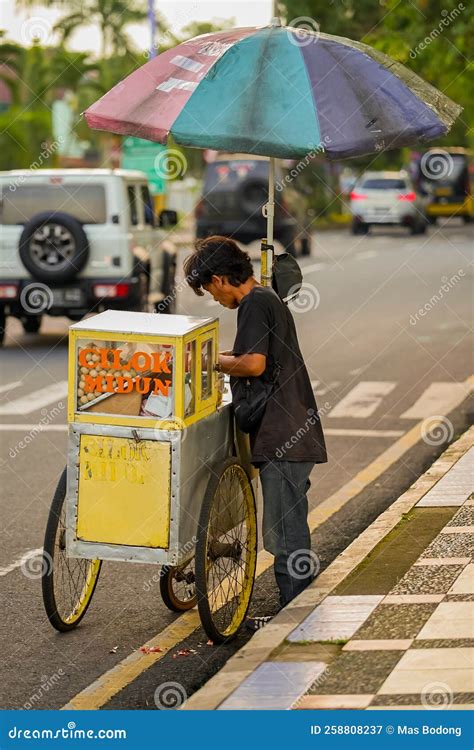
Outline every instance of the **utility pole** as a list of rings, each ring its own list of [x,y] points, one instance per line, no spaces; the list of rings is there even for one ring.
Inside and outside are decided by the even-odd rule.
[[[148,17],[150,25],[150,30],[151,40],[149,54],[150,59],[154,58],[157,54],[156,43],[156,34],[157,30],[154,4],[154,0],[148,0]]]

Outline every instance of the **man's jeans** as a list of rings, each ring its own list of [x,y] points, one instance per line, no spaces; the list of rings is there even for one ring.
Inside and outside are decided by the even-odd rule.
[[[280,601],[283,607],[305,588],[315,577],[315,557],[311,550],[311,539],[307,520],[308,512],[308,504],[306,494],[310,486],[309,476],[315,463],[309,462],[270,461],[260,465],[260,477],[262,485],[264,510],[263,519],[263,537],[265,549],[275,556],[274,565],[275,576],[280,592]]]

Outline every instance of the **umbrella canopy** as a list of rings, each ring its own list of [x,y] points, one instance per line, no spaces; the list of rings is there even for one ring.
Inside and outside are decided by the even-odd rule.
[[[85,116],[90,127],[165,143],[170,133],[180,145],[285,158],[301,157],[317,149],[334,159],[368,154],[439,138],[446,134],[462,108],[402,65],[366,45],[340,37],[273,24],[262,28],[244,28],[198,36],[162,53],[134,72],[87,109]]]

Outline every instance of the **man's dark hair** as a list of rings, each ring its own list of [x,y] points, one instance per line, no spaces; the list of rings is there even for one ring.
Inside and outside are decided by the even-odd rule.
[[[204,294],[202,287],[206,284],[210,283],[214,275],[227,277],[229,283],[233,286],[238,286],[248,280],[253,274],[253,270],[249,255],[240,249],[236,242],[229,238],[222,236],[215,235],[207,238],[195,241],[195,252],[184,260],[184,270],[187,282],[196,294],[200,296]]]

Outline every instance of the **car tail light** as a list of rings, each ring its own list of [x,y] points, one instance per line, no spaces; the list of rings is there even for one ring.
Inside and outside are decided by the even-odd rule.
[[[118,284],[98,284],[94,285],[94,293],[96,297],[101,298],[123,298],[128,296],[129,292],[129,284],[125,283],[120,283]]]
[[[195,215],[195,218],[201,218],[205,213],[205,202],[202,198],[201,200],[199,200],[195,207],[194,211]]]
[[[412,191],[411,192],[402,194],[399,194],[397,197],[398,200],[412,202],[416,200],[416,193]]]
[[[18,292],[18,285],[14,284],[2,284],[0,287],[0,299],[16,299]]]
[[[353,190],[350,194],[350,199],[353,200],[364,200],[368,198],[369,197],[365,194],[358,193],[354,191]]]

